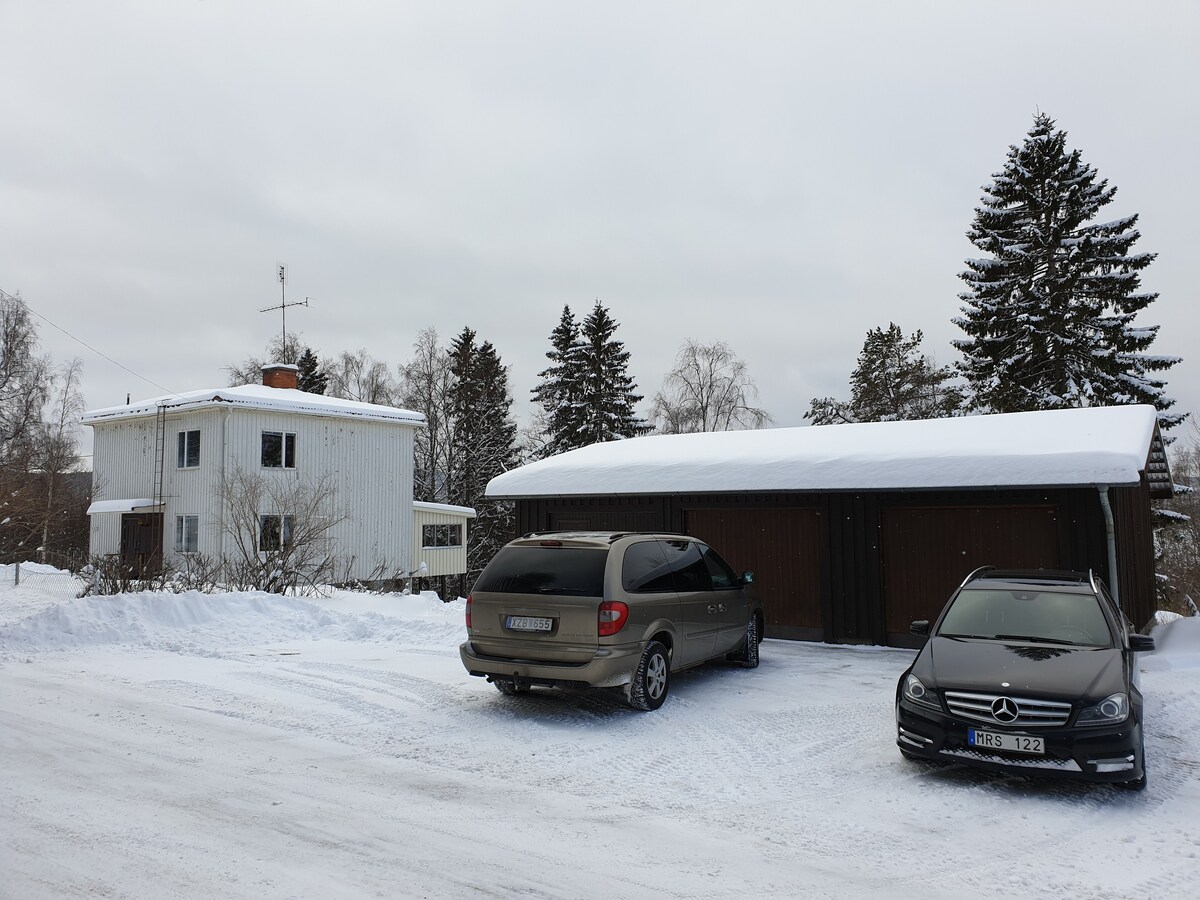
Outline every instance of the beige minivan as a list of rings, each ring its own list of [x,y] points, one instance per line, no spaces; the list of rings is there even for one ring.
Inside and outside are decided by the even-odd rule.
[[[737,574],[708,544],[686,535],[615,532],[532,533],[503,546],[481,574],[467,600],[466,622],[469,639],[460,646],[461,659],[470,675],[485,677],[504,694],[522,693],[532,686],[620,688],[634,709],[657,710],[667,698],[672,672],[716,659],[733,659],[748,668],[757,667],[764,623],[762,606],[750,588],[752,573]]]

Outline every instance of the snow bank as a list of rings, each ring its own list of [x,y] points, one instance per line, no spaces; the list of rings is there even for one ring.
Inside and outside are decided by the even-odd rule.
[[[1200,669],[1200,617],[1177,617],[1155,627],[1152,632],[1157,647],[1154,653],[1142,655],[1139,666],[1145,671],[1175,671]]]
[[[58,568],[52,565],[26,561],[19,564],[24,575],[30,573],[71,576],[70,572]],[[0,565],[0,578],[6,583],[12,583],[15,577],[14,564]]]
[[[200,593],[195,591],[179,594],[148,592],[60,600],[31,588],[0,584],[0,655],[116,645],[218,656],[251,647],[286,642],[321,640],[388,643],[405,647],[453,650],[465,638],[463,598],[446,604],[433,592],[411,595],[333,591],[327,597],[299,598],[261,592]],[[1140,659],[1144,670],[1200,670],[1200,618],[1162,617],[1153,632],[1158,648]]]
[[[16,620],[0,625],[0,652],[24,652],[106,645],[123,645],[215,655],[237,648],[287,641],[323,639],[384,642],[432,648],[454,648],[463,638],[463,602],[443,604],[436,594],[404,595],[357,595],[339,591],[327,598],[297,598],[259,592],[208,594],[190,592],[179,594],[145,592],[58,601]],[[362,610],[365,602],[374,602],[378,610]],[[0,592],[0,608],[8,597]]]

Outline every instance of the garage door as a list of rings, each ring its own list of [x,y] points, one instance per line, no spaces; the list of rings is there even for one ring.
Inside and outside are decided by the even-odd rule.
[[[788,508],[770,509],[689,509],[684,512],[686,532],[714,546],[738,572],[749,570],[755,573],[755,588],[764,605],[767,636],[815,640],[822,640],[820,551],[821,545],[821,517],[817,510]]]
[[[1060,568],[1057,508],[1053,505],[971,508],[892,508],[883,510],[883,553],[887,643],[897,646],[917,646],[921,640],[908,634],[909,624],[916,619],[935,619],[951,594],[971,571],[984,564],[1004,568]]]

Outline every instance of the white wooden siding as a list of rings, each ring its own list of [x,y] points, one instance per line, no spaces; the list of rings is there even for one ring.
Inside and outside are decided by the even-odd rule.
[[[102,428],[94,428],[93,457],[93,500],[113,500],[152,497],[154,492],[153,469],[155,450],[154,418],[144,419],[124,420]],[[104,513],[90,516],[90,553],[102,555],[120,552],[121,518],[120,513]]]
[[[457,512],[450,508],[433,509],[418,503],[413,508],[414,532],[414,568],[424,561],[429,569],[424,577],[462,574],[467,571],[467,554],[466,547],[468,520],[474,517],[474,513]],[[455,547],[424,547],[422,540],[423,525],[448,524],[461,526],[462,545]]]
[[[208,409],[166,416],[163,495],[164,499],[164,562],[174,560],[175,521],[177,516],[197,516],[199,521],[197,551],[211,558],[221,556],[223,546],[219,526],[224,427],[229,410]],[[200,433],[200,466],[180,469],[177,465],[177,436],[179,432],[199,429]]]
[[[233,555],[233,539],[222,534],[223,507],[220,492],[221,475],[241,469],[254,476],[315,482],[327,474],[334,482],[337,506],[346,519],[330,529],[331,544],[353,578],[365,578],[381,566],[386,576],[415,567],[412,507],[413,425],[251,409],[209,408],[169,414],[166,419],[163,477],[164,563],[174,561],[175,516],[199,516],[198,552],[214,557]],[[155,421],[153,417],[94,423],[94,500],[154,496],[155,481]],[[296,469],[264,469],[261,465],[261,436],[263,431],[296,433]],[[91,516],[91,550],[95,554],[120,552],[120,514],[106,513]],[[199,468],[177,468],[177,432],[197,429],[201,431]]]

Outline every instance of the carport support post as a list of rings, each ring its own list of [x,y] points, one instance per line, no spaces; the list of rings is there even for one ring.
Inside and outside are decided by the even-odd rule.
[[[1114,519],[1109,499],[1108,485],[1097,485],[1101,505],[1105,518],[1109,579],[1109,586],[1111,594],[1118,607],[1121,608],[1117,571]]]

